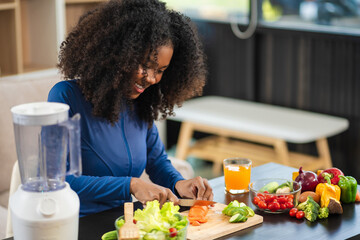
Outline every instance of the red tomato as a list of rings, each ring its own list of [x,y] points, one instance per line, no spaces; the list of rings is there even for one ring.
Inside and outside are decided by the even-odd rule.
[[[258,197],[254,197],[253,202],[255,205],[258,205],[258,203],[260,200],[260,198]]]
[[[170,228],[169,230],[170,234],[169,234],[171,238],[177,236],[177,232],[176,228]]]
[[[289,211],[289,215],[292,217],[295,217],[298,211],[298,209],[297,208],[293,208]]]
[[[276,200],[281,204],[285,204],[287,201],[288,200],[284,197],[280,197]]]
[[[270,211],[274,211],[274,212],[280,209],[280,207],[281,207],[279,203],[274,201],[272,204],[273,204],[273,209]]]
[[[270,193],[268,191],[264,191],[263,193]]]
[[[137,220],[133,219],[133,223],[136,224],[137,222]]]
[[[294,196],[290,194],[291,195],[287,195],[286,197],[288,200],[289,201],[293,201],[294,197]]]
[[[293,202],[287,202],[286,205],[287,208],[293,208],[294,206]]]
[[[264,197],[264,194],[260,193],[257,193],[257,196],[260,197]]]
[[[298,211],[296,214],[296,218],[298,219],[302,219],[304,216],[304,212],[302,211]]]
[[[267,204],[263,201],[259,201],[258,205],[260,209],[261,208],[262,209],[266,209],[267,208]]]
[[[265,198],[266,203],[268,203],[273,202],[276,198],[276,196],[272,195],[266,195]]]
[[[287,209],[286,204],[285,203],[281,203],[280,206],[280,207],[282,210]]]

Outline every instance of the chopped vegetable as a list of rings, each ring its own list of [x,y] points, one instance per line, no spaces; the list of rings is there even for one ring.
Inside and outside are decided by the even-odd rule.
[[[341,214],[343,213],[343,209],[341,205],[340,201],[336,200],[338,199],[332,198],[330,197],[329,203],[328,205],[329,213],[332,214]]]
[[[355,178],[350,176],[339,176],[340,180],[339,179],[338,186],[340,187],[341,191],[341,196],[340,198],[341,202],[346,203],[354,203],[356,198],[357,190],[357,182]]]
[[[356,196],[355,202],[360,202],[360,193],[358,189]]]
[[[115,230],[108,232],[104,234],[103,235],[101,238],[101,240],[116,240],[118,239],[117,232],[118,231]]]
[[[279,188],[276,190],[276,194],[285,193],[289,193],[293,190],[290,189],[290,187],[286,186],[285,187]]]
[[[238,222],[244,222],[249,218],[247,217],[251,217],[255,215],[254,211],[244,203],[242,202],[240,203],[236,200],[235,200],[231,202],[223,209],[222,213],[226,215],[231,217],[229,220],[229,222],[233,223]]]
[[[321,207],[328,207],[328,205],[331,197],[337,200],[340,200],[341,190],[339,186],[331,184],[330,178],[330,174],[325,172],[326,173],[323,172],[322,174],[327,183],[319,183],[317,187],[315,192],[321,196],[320,199],[320,203]]]
[[[277,187],[276,192],[276,193],[291,193],[289,192],[293,191],[293,182],[289,181],[286,182]],[[284,190],[285,188],[285,192]],[[279,192],[278,191],[279,189]]]
[[[319,219],[323,219],[328,218],[329,214],[329,209],[326,207],[321,208],[319,210],[318,217]]]
[[[308,221],[313,222],[317,219],[320,207],[319,204],[316,203],[311,196],[308,196],[307,200],[305,202],[301,203],[297,206],[298,210],[304,211],[305,215],[305,217]]]
[[[207,222],[207,220],[206,216],[208,212],[209,209],[208,206],[203,206],[195,205],[191,207],[188,216],[188,218],[190,222],[190,224],[194,223],[195,221],[199,223],[203,223]]]
[[[274,193],[279,186],[278,182],[274,181],[275,182],[271,182],[262,187],[262,188],[258,191],[263,192],[267,191],[269,193]]]
[[[238,213],[234,215],[229,219],[230,224],[231,223],[243,222],[247,221],[248,218],[244,215],[240,214],[242,213]]]
[[[136,224],[139,229],[141,239],[169,239],[170,235],[175,235],[170,233],[170,229],[172,228],[176,229],[176,236],[170,239],[183,239],[186,232],[180,230],[184,228],[188,225],[188,219],[180,214],[179,213],[179,206],[174,206],[172,202],[168,202],[164,203],[161,209],[158,200],[148,201],[145,208],[143,210],[139,209],[134,212],[134,218],[137,222]]]

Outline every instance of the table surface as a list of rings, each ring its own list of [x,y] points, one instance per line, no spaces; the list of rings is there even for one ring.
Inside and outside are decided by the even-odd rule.
[[[355,204],[343,204],[344,213],[341,215],[330,215],[328,219],[321,220],[311,223],[305,220],[299,220],[292,218],[287,214],[268,214],[255,210],[256,214],[262,215],[265,218],[263,223],[247,229],[226,236],[220,239],[274,239],[278,240],[282,239],[287,240],[296,238],[305,239],[337,239],[360,238],[360,203]],[[80,218],[79,223],[79,240],[85,240],[100,239],[103,234],[114,229],[114,220],[119,216],[123,215],[123,208],[119,207],[99,213]],[[297,170],[294,168],[288,167],[274,163],[269,163],[253,168],[251,176],[252,181],[262,178],[272,177],[287,178],[291,178],[292,172]],[[221,203],[227,204],[233,200],[241,201],[254,208],[249,198],[249,194],[233,195],[224,192],[224,178],[220,177],[210,180],[214,195],[214,200]],[[136,202],[134,208],[136,209],[141,207],[140,203]],[[11,240],[11,237],[6,240]]]

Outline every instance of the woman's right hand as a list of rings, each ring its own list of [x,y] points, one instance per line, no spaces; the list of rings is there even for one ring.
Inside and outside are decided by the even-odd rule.
[[[130,190],[131,194],[133,194],[138,201],[139,201],[144,205],[145,205],[147,201],[158,200],[161,206],[167,201],[175,202],[174,203],[175,205],[179,204],[179,199],[174,195],[170,189],[162,187],[162,186],[142,180],[143,179],[133,177],[131,180],[130,185]]]

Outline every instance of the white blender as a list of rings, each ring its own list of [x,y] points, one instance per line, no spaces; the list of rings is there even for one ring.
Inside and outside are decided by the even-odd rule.
[[[15,240],[78,240],[79,200],[77,195],[65,181],[65,176],[71,174],[77,176],[81,175],[80,128],[80,115],[76,114],[71,120],[68,116],[69,106],[61,103],[37,102],[15,106],[11,110],[13,117],[15,140],[21,180],[21,184],[16,192],[10,197],[9,206],[11,213],[13,231]]]

